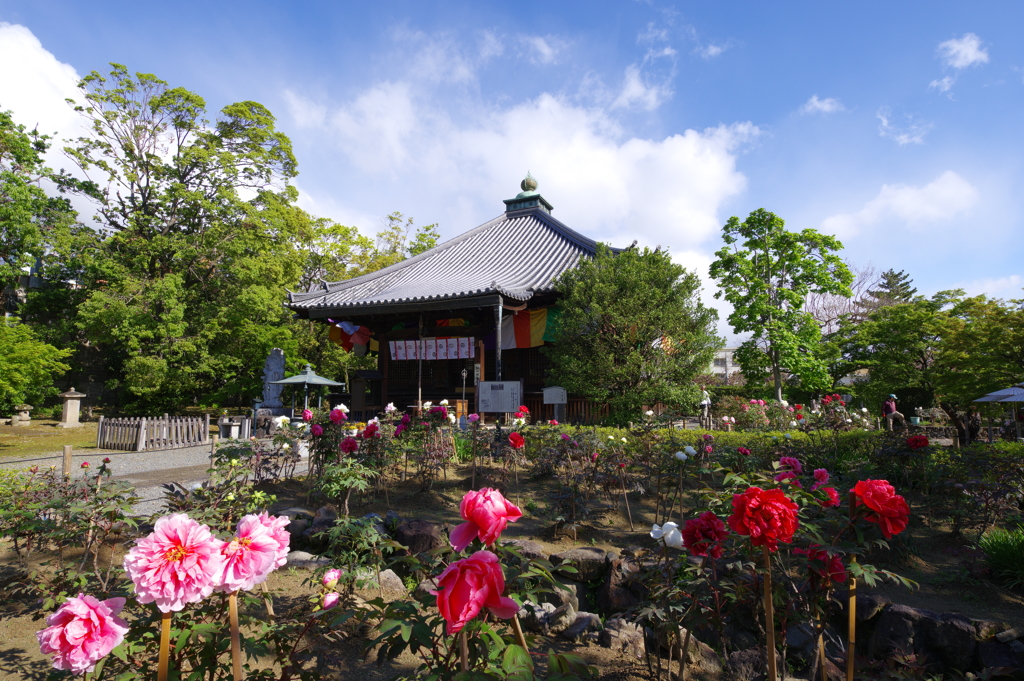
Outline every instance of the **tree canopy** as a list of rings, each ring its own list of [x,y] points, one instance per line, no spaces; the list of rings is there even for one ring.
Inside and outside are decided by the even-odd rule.
[[[722,341],[715,333],[716,313],[699,302],[699,280],[695,274],[672,262],[668,252],[630,249],[617,253],[600,244],[594,259],[581,258],[579,265],[560,276],[555,285],[562,296],[558,306],[561,311],[554,344],[543,349],[551,359],[552,378],[570,391],[610,405],[618,420],[635,419],[640,407],[656,403],[696,405],[700,394],[692,379],[706,371]]]
[[[715,254],[717,258],[710,267],[710,276],[716,280],[721,290],[714,295],[718,298],[724,297],[734,308],[728,319],[736,334],[751,333],[753,338],[741,344],[735,355],[746,377],[751,381],[770,376],[774,380],[776,399],[782,400],[782,372],[797,377],[804,388],[812,391],[829,389],[831,382],[828,372],[828,358],[832,351],[829,346],[821,343],[821,331],[813,316],[803,308],[809,292],[849,296],[853,275],[836,253],[843,245],[834,238],[808,228],[798,233],[786,231],[784,220],[764,209],[755,210],[741,223],[738,217],[731,217],[723,228],[722,238],[726,245]]]

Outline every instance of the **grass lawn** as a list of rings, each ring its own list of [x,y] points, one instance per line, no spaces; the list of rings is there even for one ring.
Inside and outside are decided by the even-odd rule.
[[[81,428],[71,429],[56,428],[56,420],[33,420],[29,427],[0,426],[0,458],[32,456],[47,453],[61,452],[64,445],[72,445],[75,450],[96,450],[97,422],[84,423]]]

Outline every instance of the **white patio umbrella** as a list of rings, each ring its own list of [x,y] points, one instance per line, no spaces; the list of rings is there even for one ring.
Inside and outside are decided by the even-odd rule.
[[[1004,402],[1013,403],[1013,414],[1016,436],[1019,440],[1021,436],[1019,422],[1017,418],[1016,402],[1024,402],[1024,381],[1009,388],[995,391],[973,401],[976,402]]]

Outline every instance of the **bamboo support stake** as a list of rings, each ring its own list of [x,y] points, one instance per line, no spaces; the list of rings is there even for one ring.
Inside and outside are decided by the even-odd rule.
[[[238,619],[237,592],[231,592],[228,597],[229,603],[229,617],[231,646],[232,668],[234,681],[243,681],[239,625]]]
[[[512,622],[513,629],[517,642],[527,653],[529,656],[529,649],[518,618],[518,615],[513,615]]]
[[[635,531],[628,499],[628,494],[626,486],[624,468],[620,466],[620,476],[623,492],[623,496],[631,531]]]
[[[463,629],[459,635],[461,671],[466,672],[469,670],[468,650],[468,644],[466,631]]]
[[[764,582],[764,605],[766,622],[768,681],[777,681],[777,672],[775,638],[774,620],[772,596],[770,554],[768,546],[763,545],[763,554],[765,571]]]
[[[819,657],[820,681],[828,681],[826,658],[823,633],[825,624],[822,622],[822,631],[819,635],[818,643],[819,645]]]
[[[163,612],[161,616],[161,622],[160,643],[158,661],[158,668],[157,681],[167,681],[168,676],[170,636],[172,612]]]
[[[63,445],[63,457],[62,474],[65,479],[69,479],[71,475],[72,455],[73,447],[70,445]]]
[[[273,603],[272,596],[265,581],[260,583],[267,614],[269,618],[275,618],[275,613],[273,607]]]
[[[849,579],[848,606],[848,638],[846,668],[846,681],[853,681],[854,675],[854,669],[856,634],[856,578],[851,575]],[[856,496],[852,490],[849,494],[849,500],[850,518],[852,522],[855,515],[856,501]],[[856,562],[856,557],[854,556],[851,562]]]

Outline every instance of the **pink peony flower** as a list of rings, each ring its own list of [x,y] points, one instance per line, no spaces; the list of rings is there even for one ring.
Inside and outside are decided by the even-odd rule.
[[[96,664],[122,642],[129,628],[126,622],[117,616],[125,604],[125,598],[113,598],[102,601],[90,596],[80,593],[78,597],[69,597],[59,609],[47,618],[48,627],[36,633],[42,654],[52,656],[52,665],[55,669],[70,671],[76,675],[92,672]]]
[[[468,491],[460,503],[460,514],[466,522],[458,526],[451,532],[450,541],[456,551],[462,551],[478,536],[485,545],[491,545],[496,541],[509,522],[514,522],[522,517],[521,510],[510,502],[496,489],[484,488],[478,491]]]
[[[549,425],[557,426],[560,423],[556,420],[553,419],[549,421]]]
[[[287,562],[287,556],[289,552],[291,535],[286,529],[290,522],[290,518],[283,516],[271,516],[265,512],[258,516],[259,520],[268,530],[278,544],[277,555],[275,562],[274,569],[282,568]]]
[[[307,422],[312,421],[313,415],[312,411],[308,409],[304,409],[302,413],[302,417],[303,421]]]
[[[496,618],[509,619],[517,613],[519,606],[510,598],[502,596],[505,586],[504,576],[497,556],[489,551],[478,551],[470,557],[451,563],[437,579],[438,588],[430,593],[437,596],[437,608],[447,622],[447,634],[456,634],[486,606]]]
[[[111,463],[111,459],[109,457],[105,457],[102,462],[102,463],[106,464],[110,464]]]
[[[325,587],[332,588],[339,580],[342,572],[338,569],[329,569],[323,577],[323,584]]]
[[[338,424],[343,421],[347,420],[347,416],[342,410],[335,408],[329,414],[329,418],[333,424]]]
[[[468,416],[468,418],[469,422],[474,423],[478,421],[480,417],[479,418],[479,414],[473,413]]]
[[[560,435],[561,439],[565,441],[568,441],[572,438],[567,434],[564,433]]]
[[[85,469],[90,467],[90,465],[88,462],[84,461],[83,461],[80,466],[81,468]]]
[[[216,577],[223,571],[224,556],[220,553],[223,542],[215,538],[208,527],[191,519],[185,514],[173,514],[157,520],[154,531],[147,537],[136,540],[135,545],[124,558],[124,568],[134,583],[137,600],[142,604],[154,602],[162,612],[180,611],[186,604],[201,601],[213,592]]]
[[[713,452],[713,447],[709,445],[704,448],[705,453],[710,454]]]
[[[326,594],[323,598],[322,607],[323,610],[327,610],[333,608],[338,602],[340,597],[337,592],[331,592]]]
[[[224,557],[223,569],[214,588],[218,591],[228,593],[243,590],[251,590],[255,585],[264,581],[275,568],[278,559],[279,543],[272,535],[268,526],[263,524],[257,515],[251,514],[243,517],[238,523],[235,536],[221,547],[221,552]]]
[[[841,502],[838,492],[833,487],[825,487],[821,489],[826,493],[828,499],[819,503],[823,508],[838,507]]]
[[[802,465],[800,461],[793,457],[784,456],[780,458],[779,462],[782,468],[785,469],[790,470],[798,474],[802,473]]]
[[[599,454],[597,452],[593,452],[591,455],[591,460],[592,462],[596,462],[599,458]]]
[[[352,437],[348,437],[340,443],[340,450],[345,453],[348,454],[354,453],[358,448],[358,443],[356,439]]]
[[[743,447],[739,447],[737,450],[739,454],[746,456],[748,456],[752,453],[750,449]]]
[[[830,479],[830,475],[827,469],[819,468],[821,469],[815,469],[813,473],[816,483],[812,489],[816,489],[822,485],[824,485],[828,483]]]
[[[311,434],[316,437],[322,436],[323,432],[323,428],[319,424],[315,424],[311,426]]]
[[[802,489],[802,485],[797,478],[797,474],[792,471],[782,471],[773,478],[777,482],[789,481],[794,485]]]

